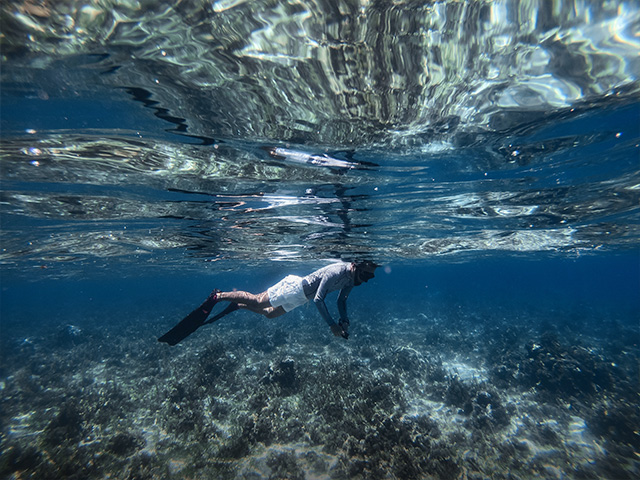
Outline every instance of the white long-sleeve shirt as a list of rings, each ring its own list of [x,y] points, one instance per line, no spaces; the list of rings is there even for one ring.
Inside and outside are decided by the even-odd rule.
[[[351,263],[340,262],[322,268],[304,277],[303,284],[305,296],[309,299],[313,298],[313,300],[321,315],[330,327],[335,323],[328,311],[324,301],[327,294],[336,290],[340,290],[337,303],[340,319],[347,319],[346,300],[355,283],[354,270]]]

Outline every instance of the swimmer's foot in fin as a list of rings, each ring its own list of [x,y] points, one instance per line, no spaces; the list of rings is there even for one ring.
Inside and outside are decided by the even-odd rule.
[[[214,290],[203,304],[189,314],[174,327],[158,339],[159,342],[164,342],[174,346],[197,330],[200,327],[205,324],[208,316],[218,300],[218,290]]]

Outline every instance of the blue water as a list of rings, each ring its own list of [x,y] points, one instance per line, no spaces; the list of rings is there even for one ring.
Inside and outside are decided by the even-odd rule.
[[[84,4],[70,0],[54,5],[14,2],[3,5],[0,177],[0,476],[8,478],[224,478],[625,479],[639,476],[640,220],[640,92],[637,44],[640,10],[636,2],[613,4],[559,2],[552,10],[535,2],[434,3],[306,2],[211,2]],[[354,289],[348,301],[351,323],[349,340],[335,338],[311,303],[273,321],[242,311],[202,328],[174,348],[156,340],[216,289],[262,292],[288,274],[304,275],[333,261],[377,261],[376,279]],[[326,299],[331,314],[337,316],[335,293]]]
[[[536,258],[495,258],[457,264],[423,261],[415,265],[388,265],[389,272],[379,271],[375,280],[355,292],[354,311],[369,307],[372,301],[387,314],[398,308],[405,310],[431,308],[481,308],[489,311],[498,306],[526,313],[534,310],[545,316],[545,311],[590,311],[637,326],[640,299],[637,294],[640,288],[639,257],[633,254],[574,259]],[[4,328],[18,328],[25,333],[34,325],[45,327],[66,322],[69,315],[77,316],[76,323],[110,315],[120,318],[132,311],[163,317],[165,311],[193,306],[214,288],[260,291],[277,282],[285,271],[304,274],[311,268],[297,265],[293,267],[272,266],[264,269],[238,269],[232,272],[196,275],[177,272],[170,276],[143,276],[128,278],[101,276],[79,280],[48,282],[44,280],[3,283],[2,315]]]

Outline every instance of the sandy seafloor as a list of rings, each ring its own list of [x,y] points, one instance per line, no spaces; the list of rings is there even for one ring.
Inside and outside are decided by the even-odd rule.
[[[160,290],[124,299],[112,288],[93,288],[93,304],[83,291],[75,292],[87,305],[73,309],[74,292],[62,299],[34,284],[29,286],[32,302],[22,310],[41,314],[29,324],[16,313],[15,289],[3,289],[5,304],[1,356],[0,399],[1,478],[138,479],[173,478],[208,479],[531,479],[632,479],[640,474],[638,383],[638,324],[631,320],[637,311],[636,299],[614,311],[602,304],[541,292],[529,300],[485,295],[470,296],[449,283],[448,289],[426,284],[404,293],[392,290],[393,280],[383,278],[354,292],[348,302],[353,322],[349,341],[333,338],[312,304],[273,321],[242,312],[202,329],[174,349],[156,342],[156,337],[196,306],[208,287],[178,286],[172,299]],[[419,288],[432,291],[418,297]]]

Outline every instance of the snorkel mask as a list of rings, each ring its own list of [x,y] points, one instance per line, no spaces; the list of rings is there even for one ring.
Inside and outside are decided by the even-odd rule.
[[[369,261],[364,262],[356,263],[355,268],[355,273],[354,284],[357,286],[363,283],[367,282],[376,276],[374,272],[378,265],[374,263]]]

